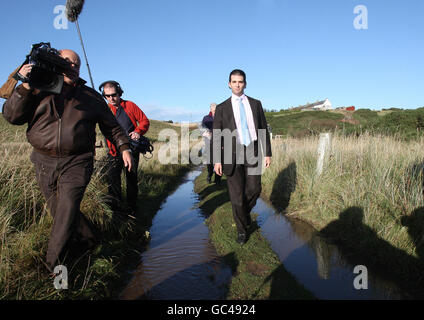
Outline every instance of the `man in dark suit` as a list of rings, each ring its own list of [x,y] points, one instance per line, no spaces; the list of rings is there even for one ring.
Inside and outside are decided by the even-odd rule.
[[[217,106],[213,126],[213,138],[214,168],[216,173],[220,176],[224,173],[227,177],[227,181],[230,198],[232,205],[232,210],[238,233],[237,242],[243,245],[247,240],[247,230],[251,223],[250,213],[261,193],[261,175],[263,167],[263,158],[265,158],[265,169],[270,166],[272,153],[269,134],[263,109],[260,101],[247,96],[243,93],[246,86],[246,75],[242,70],[236,69],[230,73],[228,84],[233,96]]]

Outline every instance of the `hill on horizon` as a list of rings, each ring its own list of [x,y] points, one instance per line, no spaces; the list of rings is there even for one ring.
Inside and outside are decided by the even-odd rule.
[[[322,132],[341,132],[348,135],[351,134],[359,135],[363,132],[368,132],[377,134],[396,135],[405,139],[410,139],[422,136],[424,129],[424,107],[414,109],[402,109],[394,108],[375,111],[368,109],[359,109],[355,111],[338,110],[318,111],[285,110],[275,111],[266,111],[265,114],[267,121],[271,128],[273,135],[281,135],[285,137],[292,137],[301,138],[306,136],[318,134]]]

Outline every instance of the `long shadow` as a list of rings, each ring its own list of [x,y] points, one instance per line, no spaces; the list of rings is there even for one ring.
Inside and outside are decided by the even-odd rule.
[[[224,193],[221,193],[204,202],[199,208],[205,218],[209,218],[214,212],[215,210],[221,206],[229,201],[228,194]]]
[[[399,288],[403,290],[412,298],[418,298],[422,299],[424,296],[424,284],[422,272],[424,266],[422,252],[422,243],[419,244],[421,253],[419,258],[414,257],[395,247],[378,236],[375,231],[363,223],[363,209],[359,207],[351,207],[340,213],[339,219],[330,223],[320,231],[320,234],[330,239],[338,245],[339,249],[350,263],[365,266],[381,276],[392,282]],[[419,208],[412,213],[409,217],[403,220],[413,238],[420,242],[422,238],[424,221],[423,216],[423,208]]]
[[[417,254],[421,262],[424,263],[424,207],[421,207],[414,210],[410,215],[402,217],[401,221],[402,225],[407,227],[409,235],[411,239],[414,243]],[[424,280],[424,273],[420,272],[422,273],[417,275],[422,279],[419,280]]]
[[[270,200],[273,206],[280,212],[285,212],[286,208],[288,207],[290,202],[291,194],[295,191],[297,182],[297,168],[296,164],[293,160],[289,165],[278,174],[274,182],[273,188],[270,196]]]
[[[415,162],[408,168],[408,172],[411,178],[415,180],[422,186],[424,187],[424,162]]]
[[[221,183],[221,185],[217,185],[209,186],[199,193],[200,199],[204,199],[207,195],[217,191],[222,190],[222,191],[211,198],[202,203],[202,204],[199,208],[203,214],[205,218],[209,217],[213,214],[215,210],[229,201],[230,201],[228,193],[226,187],[226,183]]]
[[[268,298],[270,300],[292,300],[296,297],[295,299],[307,300],[316,299],[313,295],[308,293],[300,283],[288,272],[284,266],[284,264],[280,264],[264,281],[262,285],[263,287],[267,282],[271,282],[270,294]],[[259,292],[260,288],[256,291]]]

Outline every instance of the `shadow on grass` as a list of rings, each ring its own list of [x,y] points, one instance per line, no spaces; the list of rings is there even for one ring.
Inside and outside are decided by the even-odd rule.
[[[257,290],[253,297],[256,298],[259,294],[261,288],[269,282],[271,287],[269,296],[267,300],[290,300],[294,299],[307,300],[312,300],[316,299],[313,295],[306,291],[304,287],[286,270],[283,264],[280,264],[264,281],[262,285]],[[287,290],[288,287],[291,290]]]
[[[297,182],[297,168],[296,163],[293,161],[288,164],[288,166],[279,173],[276,178],[274,182],[273,188],[270,196],[270,200],[273,206],[280,212],[284,213],[290,202],[291,194],[295,191]]]
[[[415,246],[417,254],[422,263],[424,263],[424,207],[421,207],[414,210],[410,215],[402,217],[401,221],[402,225],[408,228],[408,233]]]
[[[424,187],[424,162],[420,161],[422,162],[416,162],[411,165],[408,169],[407,173],[409,176],[408,183],[407,187],[415,186],[417,182],[420,186]]]
[[[200,203],[203,203],[198,207],[201,211],[205,218],[209,218],[215,211],[219,207],[230,201],[228,193],[227,181],[224,175],[221,178],[220,185],[213,182],[209,183],[207,181],[207,168],[204,166],[202,174],[197,177],[194,185],[194,189],[195,193],[197,193]]]
[[[350,207],[339,214],[339,219],[330,223],[320,231],[322,235],[333,240],[338,245],[341,252],[343,252],[347,260],[354,265],[363,265],[372,270],[377,274],[393,283],[399,288],[405,291],[407,295],[406,298],[417,298],[422,299],[424,296],[424,277],[422,271],[424,269],[423,252],[424,208],[419,208],[413,211],[409,216],[405,216],[402,220],[402,224],[407,227],[410,235],[416,246],[419,257],[414,257],[395,247],[386,241],[380,238],[375,231],[363,223],[364,212],[362,208],[358,207]]]

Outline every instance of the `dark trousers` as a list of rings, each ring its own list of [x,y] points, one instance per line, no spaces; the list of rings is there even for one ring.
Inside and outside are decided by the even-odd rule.
[[[128,205],[132,210],[136,210],[137,205],[138,185],[138,175],[137,175],[139,159],[139,153],[133,151],[134,166],[129,173],[125,167],[122,158],[120,154],[114,157],[108,153],[108,171],[107,175],[108,189],[109,194],[112,198],[111,203],[111,207],[116,210],[122,200],[121,173],[123,169],[125,173],[127,196],[127,201]]]
[[[76,242],[87,244],[89,246],[95,243],[96,239],[91,226],[80,210],[80,205],[93,171],[93,154],[91,153],[60,158],[51,157],[34,151],[31,156],[31,160],[34,164],[35,168],[37,181],[42,193],[46,199],[49,210],[53,218],[53,224],[48,245],[46,261],[48,266],[53,269],[58,261],[63,250],[68,243],[70,239]]]
[[[250,213],[261,193],[261,175],[248,175],[248,171],[249,167],[241,164],[236,164],[232,175],[227,177],[228,190],[232,206],[233,218],[234,218],[238,233],[247,233],[247,225],[251,225],[251,218]]]

